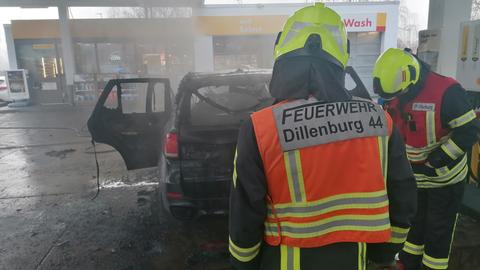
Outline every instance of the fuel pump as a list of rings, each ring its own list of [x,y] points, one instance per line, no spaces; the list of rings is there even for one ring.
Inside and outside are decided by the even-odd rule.
[[[467,91],[467,93],[478,117],[480,117],[480,41],[480,20],[475,21],[470,21],[462,23],[460,27],[459,46],[459,50],[457,60],[457,79]],[[470,165],[470,179],[465,192],[463,206],[463,211],[480,220],[480,139],[479,142],[473,146],[471,156]]]

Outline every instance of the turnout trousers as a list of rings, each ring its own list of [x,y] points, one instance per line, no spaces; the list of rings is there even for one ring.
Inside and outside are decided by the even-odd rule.
[[[262,250],[261,270],[345,270],[366,270],[366,243],[337,243],[317,248],[302,248],[283,246],[271,246],[265,243]]]
[[[464,181],[455,184],[437,188],[418,188],[418,204],[417,213],[412,223],[411,229],[403,248],[399,255],[401,261],[404,265],[406,270],[433,269],[448,269],[448,260],[456,222],[462,199],[464,190]]]

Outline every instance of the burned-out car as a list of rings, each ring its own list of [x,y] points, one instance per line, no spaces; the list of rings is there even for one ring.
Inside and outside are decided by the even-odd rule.
[[[164,181],[163,195],[164,205],[167,205],[172,215],[178,218],[189,218],[198,214],[207,213],[224,213],[228,207],[228,196],[233,173],[233,161],[239,127],[251,113],[272,104],[273,100],[269,94],[268,87],[271,72],[267,70],[247,71],[240,71],[229,73],[212,73],[208,74],[190,73],[181,81],[175,101],[175,111],[172,117],[172,122],[165,137],[163,155],[160,164],[161,177]]]
[[[233,72],[211,73],[188,73],[181,82],[174,100],[168,79],[127,79],[110,81],[105,88],[88,122],[89,129],[95,141],[113,146],[121,155],[129,170],[150,167],[159,165],[161,194],[165,208],[179,219],[189,219],[201,213],[224,213],[228,207],[228,195],[233,172],[233,160],[238,130],[243,121],[253,112],[274,103],[268,91],[268,85],[271,74],[270,70],[243,71],[239,70]]]
[[[239,127],[253,112],[273,104],[268,88],[272,70],[255,70],[245,71],[240,70],[232,72],[212,73],[189,73],[182,79],[174,100],[168,79],[135,79],[113,80],[108,83],[87,123],[94,141],[111,145],[121,154],[129,170],[150,167],[158,165],[160,188],[163,205],[174,217],[181,219],[190,219],[200,214],[227,213],[229,191],[233,173],[233,161]],[[349,68],[351,90],[358,96],[368,97],[366,90],[353,69]]]

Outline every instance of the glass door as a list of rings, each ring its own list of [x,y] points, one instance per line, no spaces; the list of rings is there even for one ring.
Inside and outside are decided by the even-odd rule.
[[[66,100],[64,89],[63,76],[64,72],[63,67],[63,62],[61,56],[61,48],[54,42],[27,42],[29,43],[17,44],[19,67],[28,70],[30,86],[33,102],[41,104],[50,103],[64,103]]]

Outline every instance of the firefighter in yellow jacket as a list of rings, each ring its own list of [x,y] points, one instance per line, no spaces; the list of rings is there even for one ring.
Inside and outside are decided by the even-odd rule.
[[[391,119],[381,107],[368,100],[352,97],[344,86],[345,69],[349,56],[349,48],[345,27],[339,15],[319,2],[298,11],[288,19],[275,44],[275,63],[269,91],[276,100],[274,105],[257,112],[240,128],[230,202],[229,243],[232,263],[235,269],[306,270],[365,270],[367,260],[372,261],[376,269],[395,269],[394,256],[400,249],[407,235],[416,207],[416,189],[414,177],[405,152],[405,146]]]

